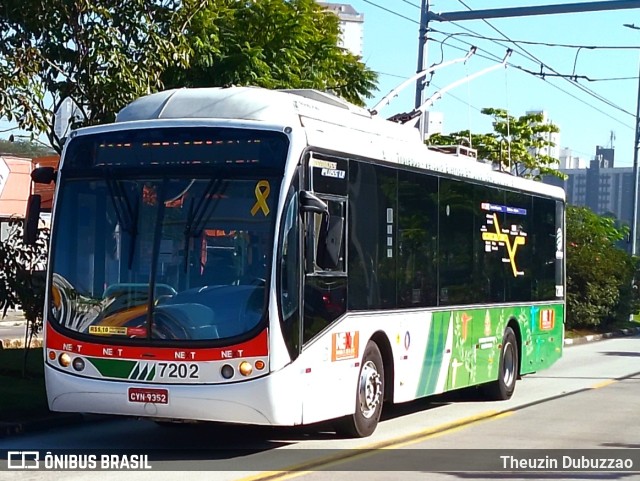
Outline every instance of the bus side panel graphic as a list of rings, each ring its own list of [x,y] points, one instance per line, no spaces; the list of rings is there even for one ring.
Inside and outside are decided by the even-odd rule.
[[[503,334],[508,324],[514,330],[519,343],[521,374],[526,374],[548,367],[560,358],[562,351],[564,310],[562,304],[549,305],[521,306],[444,311],[433,313],[430,324],[415,397],[425,396],[496,380],[498,373]]]
[[[442,367],[447,333],[449,332],[449,326],[450,320],[448,312],[437,312],[433,314],[427,340],[417,392],[417,397],[433,394],[436,392],[436,386]]]

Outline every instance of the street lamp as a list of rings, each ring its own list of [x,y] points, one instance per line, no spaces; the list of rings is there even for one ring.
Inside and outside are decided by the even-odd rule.
[[[638,153],[640,146],[640,70],[639,72],[637,103],[635,122],[634,149],[633,162],[633,210],[631,222],[631,253],[634,257],[637,253],[637,240],[638,218],[638,186],[639,182],[638,159]],[[624,24],[625,27],[637,30],[640,30],[640,27],[638,27],[633,24]]]

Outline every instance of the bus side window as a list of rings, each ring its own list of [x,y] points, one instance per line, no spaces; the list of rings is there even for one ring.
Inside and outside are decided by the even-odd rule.
[[[316,235],[315,260],[316,270],[340,272],[345,272],[345,266],[345,203],[341,201],[328,200],[327,202],[329,209],[329,215],[322,216],[318,215],[315,216],[316,226]]]

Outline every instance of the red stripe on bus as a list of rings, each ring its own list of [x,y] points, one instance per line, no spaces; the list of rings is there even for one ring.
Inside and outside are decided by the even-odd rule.
[[[231,345],[222,348],[174,347],[150,347],[110,344],[104,344],[97,342],[89,342],[79,341],[65,336],[54,330],[51,326],[47,324],[46,337],[46,348],[77,353],[87,356],[110,358],[169,360],[200,361],[216,361],[233,358],[266,356],[268,352],[268,330],[265,329],[252,339],[245,342]]]

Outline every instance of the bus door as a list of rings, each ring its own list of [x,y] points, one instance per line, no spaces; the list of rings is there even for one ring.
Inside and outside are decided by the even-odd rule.
[[[306,169],[305,188],[327,205],[327,212],[322,214],[307,212],[305,216],[304,262],[303,311],[302,341],[303,345],[307,343],[345,312],[347,303],[347,261],[346,257],[347,227],[347,205],[348,159],[321,156],[316,154],[308,158]]]

